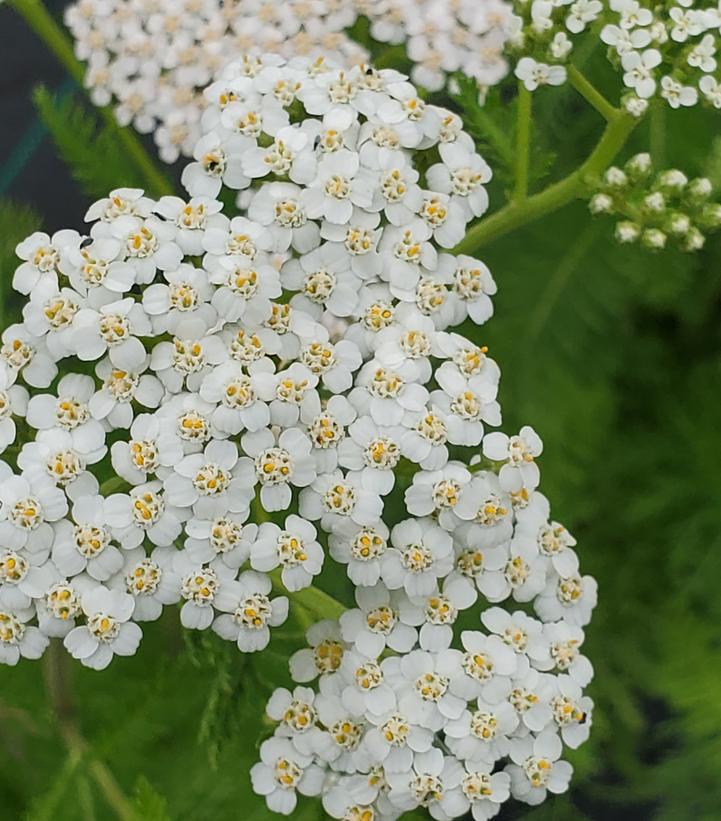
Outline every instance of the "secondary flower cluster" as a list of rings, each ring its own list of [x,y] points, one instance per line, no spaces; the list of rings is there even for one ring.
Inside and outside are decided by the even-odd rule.
[[[674,168],[655,174],[649,154],[639,154],[630,159],[622,169],[615,167],[608,169],[589,205],[592,213],[613,215],[621,218],[616,224],[616,237],[620,243],[633,243],[639,241],[646,247],[653,250],[663,249],[671,241],[687,252],[698,251],[704,246],[706,232],[721,228],[721,204],[711,201],[712,185],[707,178],[688,179],[682,171]]]
[[[692,106],[701,101],[721,110],[721,96],[717,55],[721,15],[717,4],[711,4],[706,0],[682,0],[657,4],[651,8],[634,0],[610,0],[611,22],[602,29],[601,38],[608,45],[611,58],[622,70],[624,84],[630,90],[623,99],[625,109],[635,116],[640,116],[647,110],[649,102],[655,96],[661,97],[673,108]]]
[[[132,124],[140,133],[153,133],[163,161],[174,162],[181,154],[188,156],[198,137],[198,124],[204,101],[201,90],[210,83],[232,55],[244,54],[253,57],[269,52],[291,56],[328,57],[350,64],[366,60],[367,52],[343,32],[357,17],[353,2],[289,0],[281,4],[262,0],[177,0],[167,3],[154,0],[78,0],[64,15],[74,40],[76,56],[87,65],[85,83],[95,104],[103,106],[114,102],[117,118],[122,125]]]
[[[514,4],[516,15],[514,29],[509,41],[509,50],[520,57],[515,69],[515,74],[531,92],[544,85],[558,86],[566,82],[567,74],[564,64],[573,50],[573,37],[587,31],[604,12],[604,4],[599,0],[517,0]]]

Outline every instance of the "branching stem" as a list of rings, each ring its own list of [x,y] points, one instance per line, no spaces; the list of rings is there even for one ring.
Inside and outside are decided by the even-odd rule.
[[[497,212],[480,220],[468,230],[463,241],[453,250],[457,253],[473,254],[492,241],[566,205],[581,194],[588,180],[601,175],[613,161],[626,143],[639,120],[619,111],[609,122],[600,140],[587,160],[572,173],[538,193],[519,202],[514,200]]]
[[[81,88],[84,88],[85,68],[75,57],[71,42],[68,37],[45,7],[42,0],[8,0],[8,4],[24,19],[29,26],[46,45]],[[173,187],[165,173],[158,168],[132,128],[120,126],[111,107],[98,108],[103,119],[116,135],[124,151],[129,155],[140,171],[145,181],[148,193],[157,196],[174,193]]]

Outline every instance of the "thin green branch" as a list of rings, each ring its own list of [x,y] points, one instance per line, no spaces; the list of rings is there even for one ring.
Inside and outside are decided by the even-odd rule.
[[[70,40],[45,7],[42,0],[8,0],[8,4],[17,12],[57,58],[76,82],[84,88],[85,68],[75,57]],[[148,192],[156,196],[174,193],[173,187],[166,174],[159,169],[133,130],[119,125],[111,107],[103,107],[98,109],[105,122],[116,134],[123,150],[127,153],[142,173]]]
[[[112,773],[103,762],[93,756],[88,743],[78,729],[75,719],[75,709],[66,664],[67,658],[59,641],[53,639],[46,653],[44,661],[44,674],[47,693],[57,720],[59,730],[65,744],[73,768],[84,759],[88,772],[95,782],[107,803],[121,821],[139,821],[137,814]]]
[[[532,94],[519,79],[518,87],[517,112],[516,151],[514,201],[521,202],[527,200],[528,192],[530,155],[532,118]]]
[[[492,241],[566,205],[581,194],[588,179],[600,176],[613,161],[626,143],[639,120],[620,112],[608,125],[602,137],[592,153],[580,167],[563,179],[521,202],[512,202],[491,216],[482,219],[469,229],[463,241],[453,250],[457,253],[472,254]]]
[[[568,66],[568,78],[570,83],[603,118],[608,122],[613,121],[619,114],[619,110],[610,103],[595,87],[575,65]]]

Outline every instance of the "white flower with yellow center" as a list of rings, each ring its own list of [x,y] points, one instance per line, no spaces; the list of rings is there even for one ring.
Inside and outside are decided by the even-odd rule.
[[[597,582],[593,577],[574,574],[567,577],[560,576],[555,572],[550,572],[545,587],[534,603],[535,610],[541,619],[545,621],[554,621],[563,620],[573,625],[584,626],[590,622],[592,611],[596,604],[597,598]]]
[[[317,532],[314,526],[293,513],[286,518],[283,528],[271,522],[266,522],[260,525],[257,538],[250,548],[250,563],[254,570],[268,572],[280,566],[283,585],[291,592],[308,587],[320,572],[324,561],[324,552],[317,539]]]
[[[48,637],[35,626],[27,625],[33,614],[31,610],[21,610],[17,612],[0,607],[0,663],[15,667],[21,657],[29,659],[40,659],[49,643]]]
[[[222,224],[224,219],[218,215],[222,208],[222,203],[217,200],[204,197],[196,197],[186,201],[176,196],[164,196],[159,199],[154,209],[155,213],[177,226],[175,240],[184,254],[192,256],[200,256],[203,252],[203,237],[206,229],[211,229]]]
[[[169,473],[172,469],[184,456],[182,441],[175,431],[163,426],[158,415],[142,414],[135,418],[131,427],[129,441],[116,441],[111,448],[112,463],[116,473],[132,485],[138,485],[146,482],[155,477],[162,478]]]
[[[42,280],[33,290],[23,310],[24,325],[31,334],[45,342],[48,351],[55,360],[64,358],[75,352],[73,338],[78,320],[82,318],[83,298],[75,291],[69,288],[58,289],[50,280]]]
[[[404,430],[401,426],[379,426],[368,416],[362,416],[350,425],[347,436],[338,447],[338,459],[341,466],[359,475],[362,486],[382,496],[391,492],[395,483],[395,469],[398,465],[402,455],[400,443]]]
[[[347,435],[347,428],[355,419],[357,415],[355,408],[343,395],[335,395],[322,403],[316,391],[303,406],[301,413],[301,420],[305,427],[311,440],[313,448],[312,452],[316,463],[318,474],[333,472],[338,464],[338,446]]]
[[[27,390],[19,385],[15,385],[15,373],[5,364],[0,362],[0,454],[15,441],[17,429],[14,417],[26,417],[29,402]]]
[[[452,756],[445,756],[437,747],[415,755],[412,770],[404,773],[388,773],[387,777],[390,787],[389,798],[392,805],[398,809],[406,811],[421,807],[426,808],[436,817],[444,818],[445,814],[441,808],[441,802],[445,794],[459,785],[463,776],[463,766]]]
[[[136,282],[140,284],[150,284],[158,271],[171,271],[177,269],[182,260],[183,253],[177,241],[178,229],[175,225],[153,216],[143,219],[136,216],[122,215],[107,223],[95,223],[91,232],[93,238],[111,238],[120,240],[124,244],[126,261],[134,269]]]
[[[124,565],[108,582],[108,586],[130,594],[135,600],[133,615],[134,621],[156,621],[160,616],[164,606],[177,603],[181,594],[181,580],[173,566],[176,551],[174,547],[156,547],[148,556],[143,548],[139,547],[123,552]]]
[[[358,587],[355,592],[355,596],[358,608],[347,610],[340,618],[341,632],[344,640],[354,645],[358,652],[370,658],[378,658],[388,648],[402,654],[412,649],[417,639],[417,631],[401,618],[400,608],[403,600],[403,594],[399,592],[390,592],[381,582],[371,587]]]
[[[560,673],[566,673],[582,687],[586,687],[593,678],[593,668],[588,658],[582,655],[581,649],[584,639],[584,632],[580,627],[563,622],[554,622],[543,625],[543,636],[546,647],[543,657],[539,659],[534,659],[534,666],[541,670],[549,670]]]
[[[268,576],[251,570],[240,574],[237,581],[228,583],[225,587],[223,601],[216,604],[217,609],[228,611],[218,616],[213,623],[212,628],[222,638],[236,642],[240,652],[255,652],[263,650],[270,640],[270,628],[282,625],[287,618],[289,602],[283,595],[270,599],[272,584]],[[234,598],[234,606],[228,609],[228,595]]]
[[[43,339],[33,335],[22,325],[15,324],[5,329],[2,334],[0,348],[0,362],[2,362],[28,385],[35,388],[47,388],[51,383],[57,374],[57,368],[53,355],[49,352]]]
[[[51,524],[60,520],[66,515],[68,508],[65,494],[52,483],[49,478],[43,476],[15,475],[5,462],[0,462],[0,542],[4,548],[15,551],[24,550],[31,554],[48,550],[52,542],[53,534]]]
[[[260,501],[264,509],[270,512],[287,509],[292,499],[292,487],[304,488],[312,484],[316,477],[315,463],[311,452],[312,446],[309,437],[297,428],[287,428],[277,438],[271,429],[264,428],[257,431],[245,433],[241,441],[243,449],[254,460],[256,481],[260,486]]]
[[[429,596],[435,589],[437,580],[448,574],[453,565],[453,544],[450,535],[428,519],[407,519],[394,527],[390,534],[393,548],[385,553],[381,561],[381,575],[384,582],[391,590],[403,588],[410,597]]]
[[[306,639],[309,646],[299,650],[291,656],[289,663],[292,680],[299,683],[309,682],[320,676],[324,676],[335,673],[339,670],[347,646],[342,640],[340,628],[337,621],[325,619],[314,624],[306,631]]]
[[[260,364],[248,374],[239,362],[232,360],[218,365],[204,378],[199,391],[201,398],[216,405],[210,417],[215,431],[223,437],[237,434],[244,430],[255,431],[265,427],[270,423],[270,412],[267,404],[275,395],[275,382],[274,375],[264,370],[265,363]]]
[[[527,804],[536,805],[542,803],[548,792],[556,794],[566,792],[573,769],[569,763],[559,759],[562,753],[562,744],[560,739],[554,732],[546,731],[535,738],[531,736],[524,738],[514,739],[510,751],[512,762],[504,769],[511,777],[511,795]]]
[[[510,648],[496,635],[487,636],[478,631],[463,631],[461,635],[462,650],[448,649],[441,653],[449,676],[451,692],[467,700],[481,698],[489,702],[496,703],[507,697],[512,685],[512,677],[516,674],[518,669],[527,669]]]
[[[329,551],[334,560],[342,564],[346,564],[349,579],[356,585],[360,587],[372,587],[379,581],[381,572],[380,560],[388,547],[389,530],[382,520],[371,526],[361,526],[348,532],[340,532],[329,536]]]
[[[163,483],[168,502],[180,508],[192,507],[195,515],[201,518],[209,518],[225,513],[241,513],[247,510],[254,491],[254,473],[251,461],[244,457],[239,458],[238,447],[228,440],[212,440],[202,453],[187,455],[175,465],[173,471],[165,478]]]
[[[344,474],[339,469],[329,474],[322,474],[313,481],[312,485],[301,492],[299,499],[300,514],[314,521],[320,520],[322,529],[330,533],[343,533],[355,531],[357,525],[374,527],[382,516],[383,502],[378,492],[363,486],[360,475],[352,473]]]
[[[449,722],[444,729],[449,749],[452,753],[465,762],[481,762],[490,766],[508,753],[509,738],[518,725],[518,717],[512,706],[507,701],[489,702],[479,699],[469,705],[469,709],[464,712],[459,719]]]
[[[483,454],[495,462],[505,462],[500,471],[499,478],[502,487],[510,491],[516,491],[523,487],[529,490],[533,490],[537,487],[540,480],[540,473],[535,460],[541,453],[543,447],[541,439],[530,426],[523,426],[519,434],[511,437],[499,432],[488,434],[483,440]]]
[[[271,738],[263,742],[260,749],[261,761],[252,767],[250,773],[254,791],[264,796],[270,810],[285,815],[291,815],[297,804],[296,790],[306,796],[318,795],[321,791],[325,774],[323,769],[313,762],[313,756],[300,753],[289,739]]]
[[[28,554],[23,551],[19,552],[8,550],[0,552],[0,607],[15,611],[19,611],[32,606],[34,600],[41,599],[52,584],[55,579],[54,569],[51,563],[46,562],[47,555],[45,551]]]
[[[107,357],[100,361],[96,367],[96,373],[101,382],[101,386],[91,398],[88,405],[92,416],[111,429],[130,428],[134,417],[133,402],[150,409],[157,408],[164,396],[164,387],[160,379],[147,371],[151,364],[147,360],[135,371],[114,367]]]
[[[307,253],[319,245],[320,237],[319,225],[308,217],[304,190],[291,183],[272,182],[264,185],[253,197],[248,210],[249,217],[267,228],[273,240],[272,250],[276,252],[285,252],[291,247],[300,254]]]
[[[124,560],[120,550],[112,543],[115,530],[122,530],[130,525],[132,515],[130,498],[122,493],[106,497],[87,495],[75,501],[72,510],[73,523],[67,520],[60,521],[55,528],[55,538],[52,550],[52,559],[60,571],[69,578],[86,571],[91,578],[103,582],[107,580],[121,569]]]
[[[187,510],[170,505],[163,493],[163,487],[160,481],[155,480],[135,487],[130,491],[132,520],[129,526],[117,530],[115,535],[120,545],[125,549],[136,547],[142,543],[146,537],[156,546],[170,546],[178,537],[182,530],[182,523],[188,516]]]
[[[26,419],[29,425],[39,431],[58,428],[68,431],[73,435],[73,446],[82,451],[87,450],[88,441],[96,442],[103,439],[102,427],[99,422],[91,417],[88,403],[95,391],[95,384],[91,376],[70,373],[62,377],[57,386],[56,395],[45,393],[33,395],[28,402]]]
[[[173,570],[180,580],[180,595],[184,602],[180,612],[181,623],[188,629],[206,630],[210,627],[216,615],[216,609],[221,612],[228,612],[234,609],[237,604],[237,597],[233,588],[238,571],[218,561],[208,564],[198,564],[184,551],[176,552],[173,558]]]
[[[458,520],[452,515],[463,496],[465,487],[471,482],[471,474],[462,463],[453,461],[449,463],[439,470],[430,471],[420,470],[413,475],[412,485],[405,490],[405,501],[408,512],[415,516],[426,516],[433,515],[444,529],[451,531],[455,529]]]
[[[193,517],[186,522],[185,529],[187,537],[183,546],[193,560],[199,563],[209,563],[216,559],[236,569],[242,566],[250,556],[251,545],[255,542],[258,532],[258,525],[246,522],[247,514],[223,513],[210,520]]]
[[[110,663],[114,655],[127,656],[134,655],[143,636],[140,627],[131,620],[134,608],[134,600],[132,596],[119,590],[111,590],[101,585],[83,593],[81,599],[82,610],[87,623],[76,627],[68,633],[64,640],[64,645],[70,654],[85,666],[95,670],[105,669]]]
[[[163,273],[164,282],[149,285],[143,292],[142,305],[152,324],[155,335],[165,332],[175,334],[181,324],[191,318],[199,317],[208,328],[216,322],[216,312],[209,304],[214,292],[206,272],[187,263],[183,263],[175,270]]]
[[[70,230],[61,230],[50,236],[42,232],[36,232],[19,244],[16,249],[16,254],[23,261],[14,274],[12,288],[24,295],[30,294],[38,283],[46,280],[52,282],[57,287],[60,257],[65,248],[76,243],[79,238],[77,232]]]
[[[510,776],[504,772],[492,773],[493,767],[479,762],[469,762],[466,766],[466,772],[459,787],[446,792],[441,802],[441,807],[449,816],[454,817],[470,812],[474,821],[485,821],[497,815],[501,806],[510,796]]]

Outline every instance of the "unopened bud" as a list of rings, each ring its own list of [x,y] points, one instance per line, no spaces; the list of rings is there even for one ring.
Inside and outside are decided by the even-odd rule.
[[[637,241],[640,235],[640,228],[636,223],[629,221],[624,221],[617,223],[615,231],[616,239],[623,244],[629,244]]]
[[[613,212],[614,208],[613,199],[608,194],[600,193],[591,198],[589,205],[589,209],[591,213],[595,215],[602,214],[609,214]]]

